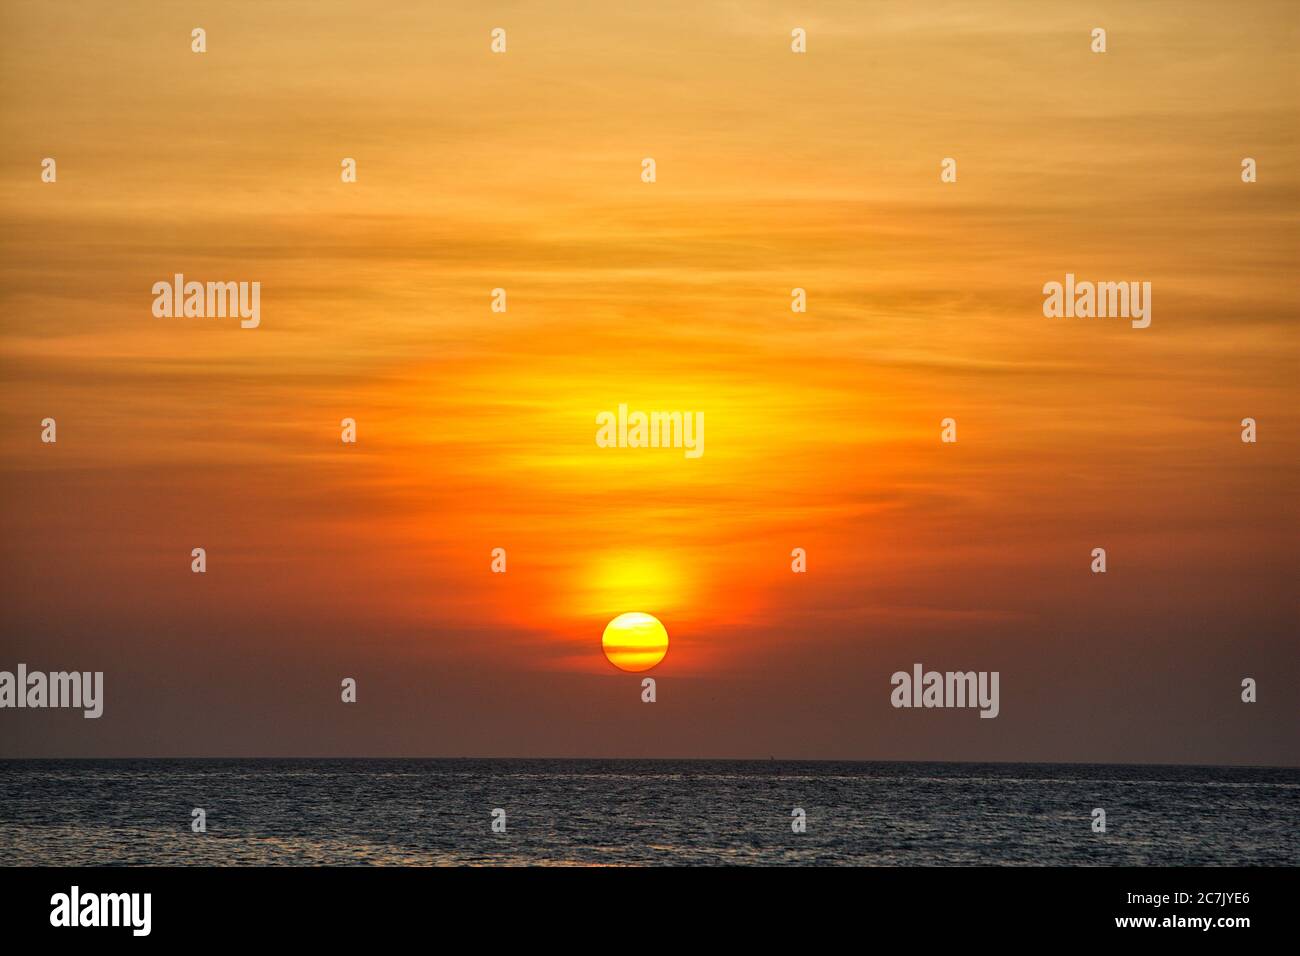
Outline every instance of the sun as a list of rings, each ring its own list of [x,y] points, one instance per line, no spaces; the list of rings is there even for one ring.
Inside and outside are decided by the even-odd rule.
[[[662,623],[652,615],[639,612],[629,612],[617,616],[605,628],[602,639],[602,648],[608,660],[616,667],[624,671],[637,672],[649,670],[658,664],[664,657],[668,648],[668,634]]]

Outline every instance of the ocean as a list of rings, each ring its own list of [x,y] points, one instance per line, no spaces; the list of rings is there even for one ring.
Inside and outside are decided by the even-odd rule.
[[[453,759],[161,759],[153,760],[0,760],[0,865],[1092,865],[1294,865],[1300,862],[1300,769],[1090,765],[668,760]],[[205,811],[206,833],[190,829],[196,807]],[[1106,832],[1093,832],[1093,810],[1105,810]],[[493,832],[493,810],[504,810],[505,833]],[[804,810],[806,831],[794,833],[795,808]]]

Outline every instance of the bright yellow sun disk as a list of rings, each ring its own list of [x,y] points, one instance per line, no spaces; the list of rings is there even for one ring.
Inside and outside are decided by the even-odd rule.
[[[607,659],[615,666],[625,671],[634,672],[649,670],[658,664],[666,654],[668,646],[668,637],[665,627],[653,615],[637,612],[628,612],[615,617],[605,628],[602,639],[602,646]]]

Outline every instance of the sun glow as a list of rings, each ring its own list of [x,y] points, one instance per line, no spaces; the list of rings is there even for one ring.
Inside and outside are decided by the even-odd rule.
[[[630,606],[679,607],[689,598],[681,574],[668,555],[651,552],[619,552],[605,553],[585,570],[581,579],[579,600],[589,611],[602,616]]]

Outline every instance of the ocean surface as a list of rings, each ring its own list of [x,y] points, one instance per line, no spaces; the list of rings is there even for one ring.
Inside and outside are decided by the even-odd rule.
[[[214,865],[729,865],[1059,865],[1297,865],[1300,861],[1300,770],[1151,766],[613,760],[0,760],[0,865]],[[206,810],[207,833],[191,833],[192,809]],[[491,832],[493,809],[505,809],[506,833]],[[806,811],[807,832],[792,832],[793,809]],[[1092,809],[1106,812],[1106,833],[1092,832]]]

